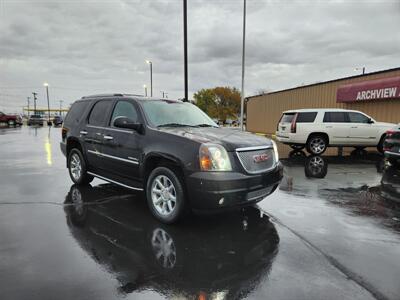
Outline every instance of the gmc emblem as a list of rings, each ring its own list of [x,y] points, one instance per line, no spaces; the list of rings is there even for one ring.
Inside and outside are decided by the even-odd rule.
[[[253,157],[253,161],[256,163],[264,162],[264,161],[268,160],[269,156],[268,154],[264,153],[265,154],[254,155]]]

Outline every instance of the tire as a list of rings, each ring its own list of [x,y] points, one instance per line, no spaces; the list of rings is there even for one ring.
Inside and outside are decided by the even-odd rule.
[[[319,155],[323,154],[326,150],[328,145],[327,139],[324,135],[318,134],[317,134],[310,136],[308,139],[306,147],[308,152],[311,154],[315,155]]]
[[[393,166],[396,167],[398,166],[399,160],[395,158],[388,158],[389,163]]]
[[[168,167],[156,167],[151,173],[147,181],[146,191],[146,195],[149,208],[154,217],[163,223],[170,224],[177,222],[184,214],[187,203],[183,185],[183,181],[174,170]]]
[[[378,152],[379,152],[383,154],[384,153],[383,146],[385,138],[385,135],[383,135],[380,140],[377,146],[377,148]]]
[[[291,148],[295,150],[301,150],[305,148],[305,145],[299,145],[295,144],[297,145],[290,145]]]
[[[87,173],[86,163],[84,158],[80,150],[76,148],[73,148],[70,152],[68,158],[68,168],[70,177],[72,181],[76,184],[81,185],[85,185],[90,183],[94,178],[94,177],[88,174]]]

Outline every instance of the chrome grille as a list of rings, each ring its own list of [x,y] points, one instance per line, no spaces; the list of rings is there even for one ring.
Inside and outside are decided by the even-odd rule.
[[[266,148],[258,149],[251,148],[245,149],[247,148],[242,148],[236,150],[237,155],[241,163],[245,170],[249,173],[260,173],[268,170],[274,167],[275,163],[274,151],[273,148]],[[261,156],[267,159],[260,161],[258,158]]]

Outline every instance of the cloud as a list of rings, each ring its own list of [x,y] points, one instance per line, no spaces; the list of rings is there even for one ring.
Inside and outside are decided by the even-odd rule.
[[[52,101],[64,99],[67,104],[86,94],[109,92],[125,92],[142,93],[143,84],[149,85],[149,68],[144,60],[149,59],[153,61],[154,95],[161,96],[160,91],[167,91],[172,98],[181,98],[183,94],[183,33],[182,0],[114,1],[67,1],[33,0],[29,1],[3,0],[0,5],[0,109],[16,110],[26,103],[26,97],[33,91],[39,92],[40,99],[44,99],[43,81],[49,81]],[[400,5],[398,1],[369,1],[361,3],[354,1],[247,1],[246,70],[246,94],[253,94],[262,89],[279,89],[346,76],[354,75],[354,68],[366,66],[367,72],[400,66],[400,34]],[[188,2],[189,80],[191,94],[202,88],[226,85],[240,87],[242,39],[242,18],[243,0],[221,1],[192,1]],[[46,104],[41,100],[38,105]]]

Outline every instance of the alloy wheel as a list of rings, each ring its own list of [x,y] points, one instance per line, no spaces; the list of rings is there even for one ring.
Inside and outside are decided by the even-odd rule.
[[[314,154],[320,154],[324,152],[326,147],[326,143],[324,139],[319,137],[315,137],[317,138],[313,138],[310,143],[310,147]]]
[[[82,172],[82,165],[81,160],[78,154],[74,153],[73,155],[72,153],[70,164],[70,169],[72,176],[75,181],[77,181],[80,179]]]
[[[159,214],[166,216],[170,215],[174,210],[176,206],[176,198],[177,196],[175,187],[171,180],[167,176],[163,175],[159,175],[152,181],[151,192],[151,197],[153,205]]]

